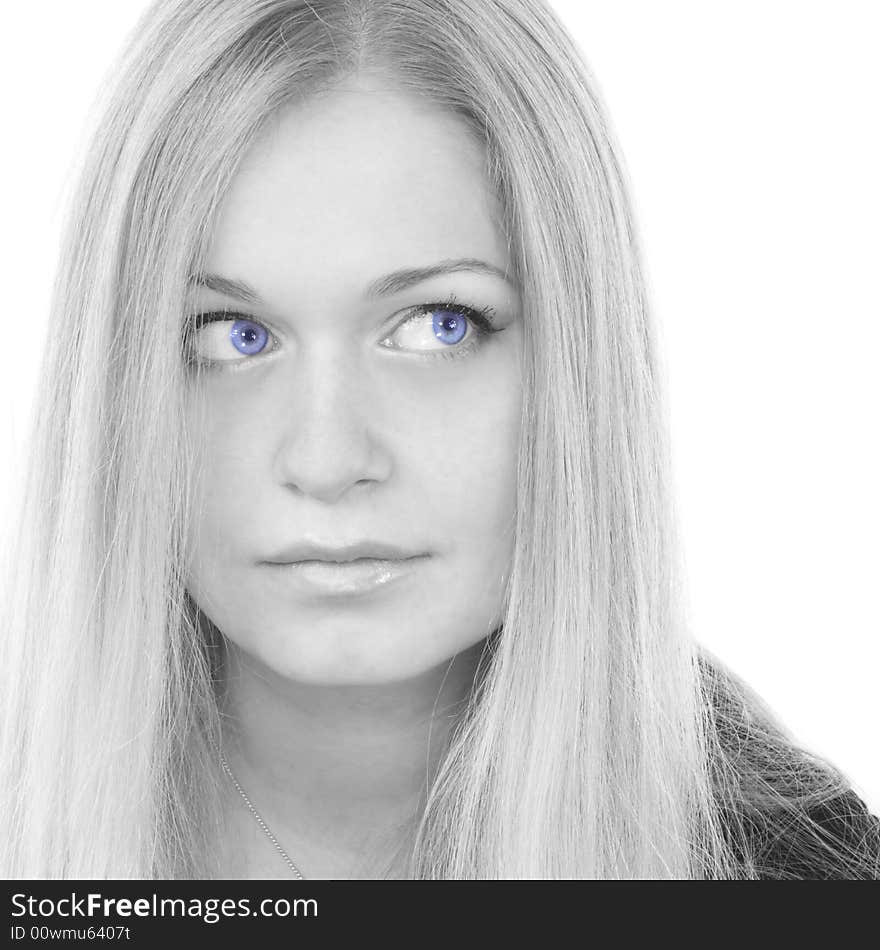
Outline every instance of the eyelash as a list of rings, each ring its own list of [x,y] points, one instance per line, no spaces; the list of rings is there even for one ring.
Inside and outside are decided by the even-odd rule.
[[[420,352],[412,351],[410,355],[424,359],[460,359],[474,351],[486,337],[502,330],[493,326],[492,319],[496,309],[489,307],[478,308],[459,303],[453,294],[446,299],[417,305],[411,309],[413,314],[397,326],[392,333],[416,319],[436,310],[448,311],[464,315],[475,330],[462,346],[456,346],[431,352]],[[232,321],[239,319],[258,324],[268,330],[260,321],[240,312],[221,310],[195,314],[190,317],[187,329],[191,334],[211,323]],[[222,366],[234,369],[274,352],[278,346],[276,337],[269,331],[274,342],[271,347],[262,353],[250,357],[245,355],[235,360],[213,360],[199,357],[193,354],[189,354],[189,362],[212,366]]]

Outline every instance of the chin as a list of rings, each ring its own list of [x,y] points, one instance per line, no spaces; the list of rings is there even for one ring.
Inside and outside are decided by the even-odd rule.
[[[378,686],[409,681],[444,670],[453,657],[482,641],[479,637],[465,643],[453,642],[443,649],[436,649],[439,639],[434,631],[409,628],[398,637],[389,636],[387,628],[378,629],[318,630],[313,628],[274,642],[253,650],[244,649],[277,676],[298,683],[315,686]],[[417,645],[434,645],[435,649],[413,649]]]

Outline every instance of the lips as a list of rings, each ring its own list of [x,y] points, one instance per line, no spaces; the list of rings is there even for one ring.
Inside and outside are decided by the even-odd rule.
[[[311,540],[292,544],[274,553],[263,562],[271,564],[288,564],[314,562],[323,562],[333,564],[343,564],[360,561],[404,561],[421,556],[425,556],[426,552],[385,541],[361,540],[344,544],[319,543]]]
[[[427,559],[427,555],[393,559],[364,557],[342,562],[315,558],[283,563],[266,563],[267,567],[279,582],[302,595],[315,596],[364,595],[386,589],[394,583],[411,575],[417,566]]]

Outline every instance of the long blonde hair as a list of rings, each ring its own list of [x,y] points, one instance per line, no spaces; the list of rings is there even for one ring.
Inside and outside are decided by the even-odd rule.
[[[219,721],[213,658],[217,645],[186,591],[183,565],[197,433],[183,429],[187,384],[179,346],[187,279],[201,269],[224,190],[264,122],[282,105],[369,70],[458,113],[484,144],[523,298],[525,329],[524,397],[515,548],[502,629],[488,640],[478,684],[428,794],[410,870],[415,877],[715,878],[756,876],[736,818],[750,782],[725,736],[757,735],[748,700],[688,636],[668,452],[664,387],[622,162],[586,62],[550,9],[537,0],[160,0],[145,14],[126,49],[86,157],[68,219],[52,307],[19,524],[5,578],[0,869],[8,878],[199,877],[208,875],[207,843],[217,831]],[[761,748],[776,748],[796,774],[800,756],[769,726]],[[841,785],[832,770],[817,768],[821,798]]]

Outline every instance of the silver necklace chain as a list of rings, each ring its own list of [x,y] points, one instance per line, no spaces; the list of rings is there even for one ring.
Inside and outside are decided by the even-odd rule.
[[[284,850],[264,820],[256,810],[232,771],[222,750],[220,751],[221,764],[256,821],[282,858],[296,879],[301,880],[305,878]]]

